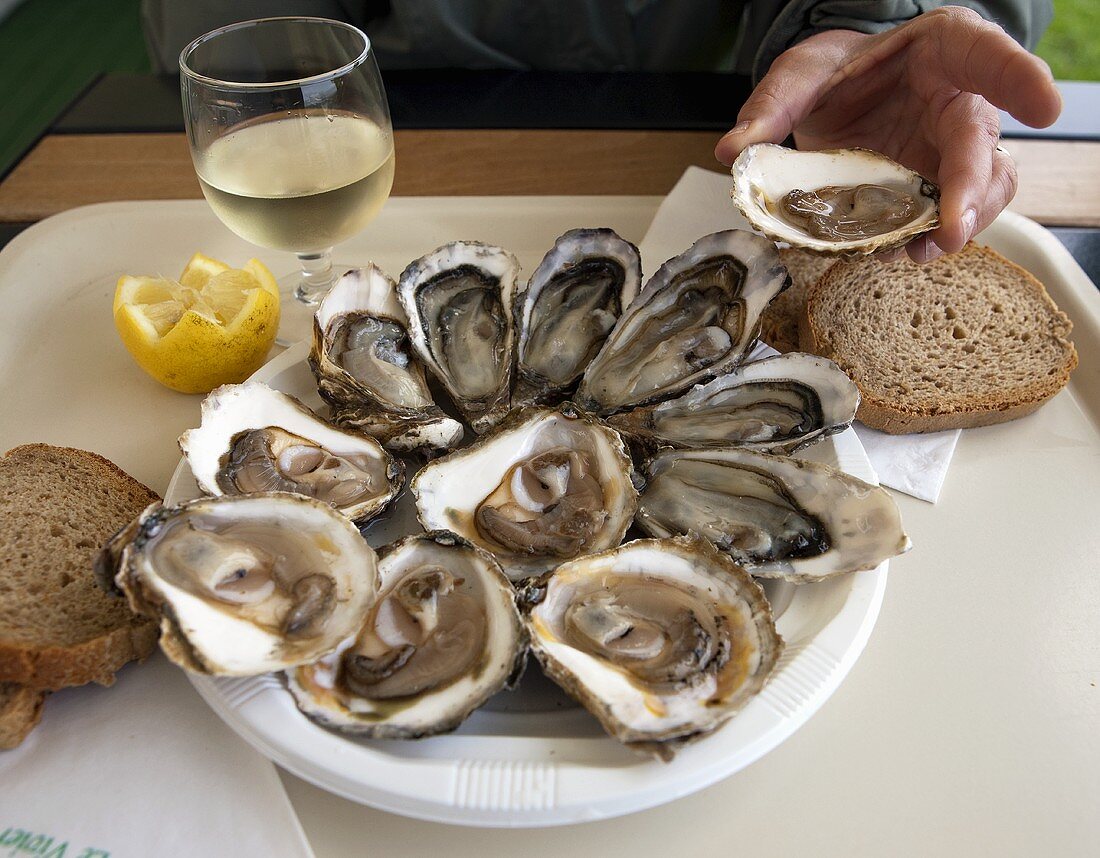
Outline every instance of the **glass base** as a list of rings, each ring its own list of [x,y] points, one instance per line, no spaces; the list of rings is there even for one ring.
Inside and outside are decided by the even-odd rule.
[[[287,347],[301,341],[312,339],[313,320],[316,310],[327,291],[321,293],[312,301],[305,301],[300,297],[303,280],[303,272],[298,270],[279,279],[278,283],[280,296],[280,326],[275,340],[278,345]],[[333,263],[334,271],[342,273],[358,266],[353,264]]]

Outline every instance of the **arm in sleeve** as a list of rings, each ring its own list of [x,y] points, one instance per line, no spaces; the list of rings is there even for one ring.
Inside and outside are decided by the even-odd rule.
[[[997,23],[1026,48],[1032,49],[1053,17],[1052,0],[899,0],[768,0],[753,0],[747,18],[738,71],[752,74],[754,82],[759,81],[779,54],[807,37],[826,30],[845,29],[871,34],[885,31],[929,11],[948,5],[964,6]]]

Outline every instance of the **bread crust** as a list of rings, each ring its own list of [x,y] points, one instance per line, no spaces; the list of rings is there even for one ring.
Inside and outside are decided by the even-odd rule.
[[[0,681],[13,682],[41,691],[94,682],[106,685],[113,683],[115,673],[127,662],[146,658],[156,646],[157,628],[153,621],[120,611],[113,625],[104,629],[98,620],[84,637],[77,631],[75,641],[28,640],[29,634],[0,634]],[[28,444],[11,449],[2,457],[5,463],[20,459],[30,469],[38,463],[60,459],[80,466],[93,475],[99,486],[105,486],[112,492],[118,508],[110,509],[117,530],[159,497],[150,489],[131,477],[106,458],[87,451],[41,444]],[[69,557],[90,581],[94,556],[106,536],[98,531],[104,526],[101,522],[78,557]],[[65,598],[59,592],[42,596],[43,604]],[[51,558],[39,556],[27,561],[47,567]],[[24,503],[36,512],[39,499],[27,498]],[[111,604],[114,598],[102,593],[104,604]],[[11,550],[12,546],[1,546],[0,550]]]
[[[21,685],[10,683],[0,685],[0,749],[5,750],[17,747],[40,721],[47,693]]]
[[[1050,312],[1046,332],[1064,346],[1062,365],[1051,368],[1051,374],[1035,379],[1015,390],[1002,390],[990,395],[976,395],[960,405],[946,399],[929,407],[914,407],[885,396],[864,381],[855,363],[857,359],[834,347],[825,325],[815,315],[815,309],[830,289],[859,287],[844,281],[845,270],[839,266],[827,272],[810,289],[799,320],[799,339],[802,350],[833,359],[856,382],[862,396],[856,418],[868,426],[891,434],[920,433],[981,427],[1009,421],[1031,414],[1055,395],[1068,383],[1070,374],[1078,364],[1077,350],[1066,337],[1072,326],[1068,319],[1053,303],[1042,284],[1028,272],[988,248],[971,243],[954,258],[965,263],[965,256],[984,256],[1008,267],[1023,288],[1037,289]]]

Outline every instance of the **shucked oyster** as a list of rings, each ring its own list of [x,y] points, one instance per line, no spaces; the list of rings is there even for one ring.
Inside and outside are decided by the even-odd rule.
[[[730,370],[741,361],[758,334],[762,310],[790,281],[772,242],[746,231],[731,230],[702,237],[683,253],[662,265],[616,324],[602,349],[586,370],[575,399],[583,407],[604,415],[678,394],[691,385]]]
[[[440,533],[406,538],[382,551],[379,562],[381,587],[378,599],[366,612],[357,631],[327,657],[288,673],[289,686],[302,710],[322,724],[376,738],[417,738],[452,730],[474,710],[518,675],[525,655],[525,636],[511,585],[492,556],[449,534]]]
[[[748,363],[703,385],[696,386],[678,398],[611,417],[608,422],[621,431],[652,443],[679,446],[739,446],[766,451],[788,453],[849,427],[859,405],[859,389],[836,364],[825,358],[793,352]]]
[[[732,165],[734,202],[753,226],[774,240],[822,254],[852,256],[900,247],[918,235],[938,227],[938,189],[924,178],[876,151],[861,149],[798,151],[763,142],[746,148]]]
[[[523,408],[479,443],[427,464],[411,482],[421,523],[426,530],[451,530],[494,555],[512,580],[539,574],[562,561],[619,544],[631,522],[637,503],[637,492],[631,481],[632,464],[618,433],[566,405],[559,410]]]
[[[783,647],[762,589],[745,571],[698,536],[672,539],[637,540],[612,550],[567,562],[529,588],[528,601],[534,603],[528,617],[532,649],[547,674],[591,710],[608,733],[638,751],[669,759],[679,746],[712,732],[745,705],[765,684]]]
[[[309,365],[317,380],[320,394],[332,406],[335,423],[372,434],[392,450],[404,451],[421,448],[448,449],[462,439],[462,424],[444,415],[432,399],[422,366],[410,348],[407,317],[397,298],[396,284],[372,262],[363,268],[352,270],[340,277],[318,307],[315,318]]]
[[[124,593],[133,611],[160,621],[160,645],[171,660],[190,671],[229,676],[255,675],[315,661],[352,633],[377,593],[378,580],[375,555],[352,523],[324,503],[294,494],[269,493],[196,499],[171,508],[155,504],[111,540],[97,562],[97,576],[104,587]]]
[[[216,389],[203,400],[201,425],[184,433],[178,442],[201,489],[211,495],[280,491],[295,492],[328,503],[350,518],[360,522],[368,521],[395,498],[403,483],[403,467],[372,436],[340,430],[320,419],[295,398],[255,381],[239,385],[227,385]]]
[[[533,274],[526,289],[517,300],[518,347],[517,352],[517,386],[513,394],[513,406],[549,402],[554,396],[567,393],[599,350],[622,312],[637,295],[641,279],[641,267],[637,248],[609,229],[573,229],[560,236]]]
[[[692,450],[662,450],[648,464],[646,485],[642,494],[635,522],[650,535],[661,537],[692,532],[701,534],[759,577],[777,577],[796,582],[814,581],[847,572],[873,569],[886,559],[909,550],[910,542],[902,527],[899,510],[888,492],[829,466],[735,447]]]
[[[424,364],[441,382],[463,414],[477,432],[482,433],[507,414],[514,355],[513,303],[520,266],[514,256],[501,248],[475,242],[455,242],[443,246],[410,264],[401,275],[398,289],[400,301],[408,317],[412,344]]]

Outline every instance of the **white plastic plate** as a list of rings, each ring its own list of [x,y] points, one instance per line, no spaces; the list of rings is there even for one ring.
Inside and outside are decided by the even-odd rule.
[[[670,764],[640,759],[604,734],[595,720],[544,678],[532,658],[518,690],[497,695],[452,734],[415,741],[372,741],[345,736],[313,724],[297,709],[280,675],[225,680],[192,675],[193,684],[224,721],[250,744],[277,764],[326,790],[386,811],[438,822],[491,827],[535,827],[577,823],[639,811],[690,794],[742,769],[778,745],[809,719],[841,683],[865,646],[879,611],[887,578],[885,563],[877,570],[801,586],[772,581],[766,585],[786,648],[767,687],[718,732],[680,751]],[[305,360],[308,347],[299,343],[262,368],[253,378],[296,396],[316,410],[323,406]],[[850,429],[811,447],[805,457],[831,464],[872,483],[877,479],[854,432]],[[394,509],[366,531],[370,543],[377,547],[419,529],[407,490]],[[176,471],[164,498],[170,505],[200,494],[184,460]]]

